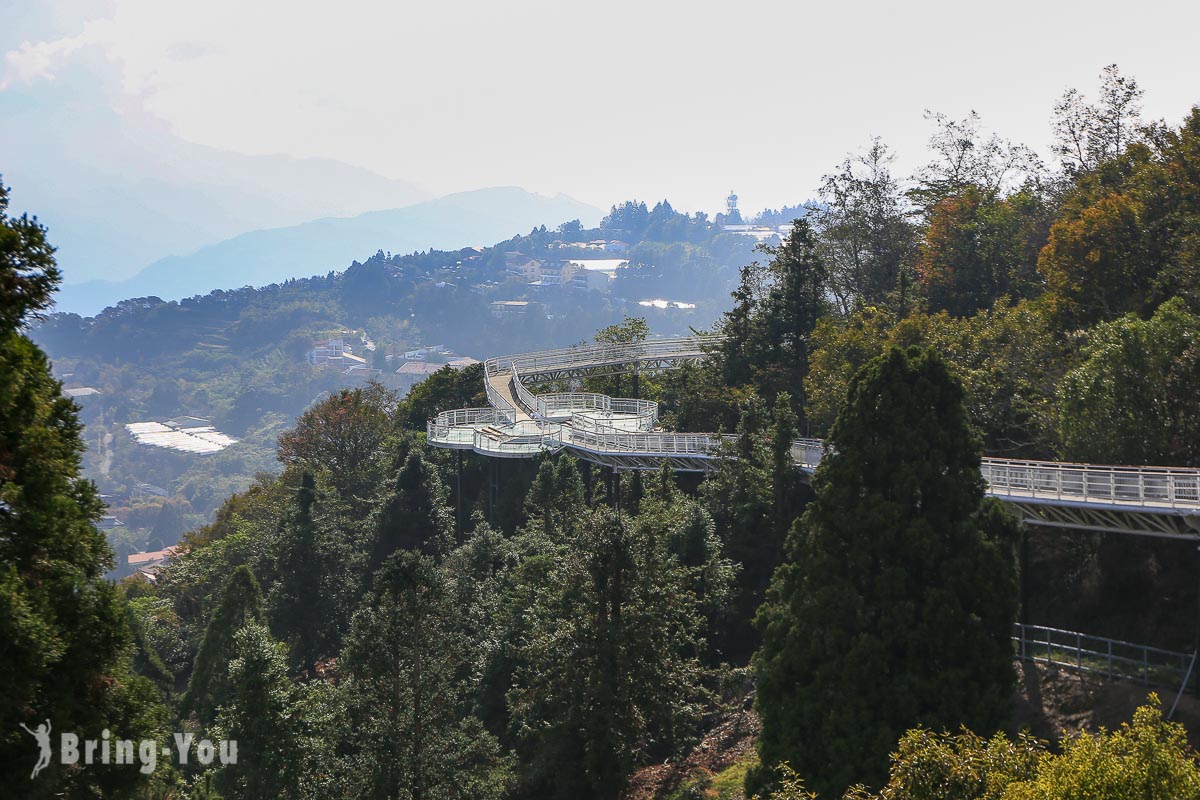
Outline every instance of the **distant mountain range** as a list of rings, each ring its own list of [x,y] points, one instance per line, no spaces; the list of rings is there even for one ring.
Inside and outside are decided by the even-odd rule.
[[[542,225],[550,227],[578,218],[586,228],[596,226],[605,212],[565,196],[546,197],[513,186],[458,193],[400,208],[375,211],[344,218],[325,218],[290,226],[252,231],[199,249],[189,255],[172,256],[156,261],[125,281],[92,281],[64,286],[57,296],[56,310],[91,315],[123,299],[152,295],[168,300],[249,285],[257,286],[346,268],[354,258],[362,260],[379,250],[401,253],[430,249],[450,249],[495,243]]]
[[[393,180],[359,167],[328,159],[239,154],[186,141],[163,129],[160,123],[135,114],[125,115],[72,94],[64,86],[43,99],[11,89],[0,94],[0,174],[12,191],[10,213],[34,212],[48,228],[66,284],[96,279],[122,281],[164,256],[187,253],[242,233],[297,224],[322,217],[347,217],[377,209],[398,208],[433,198],[434,194],[409,182]]]

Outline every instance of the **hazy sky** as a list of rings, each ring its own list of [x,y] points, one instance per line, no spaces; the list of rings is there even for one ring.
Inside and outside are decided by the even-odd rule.
[[[245,153],[329,156],[441,192],[513,184],[544,193],[563,192],[604,207],[623,198],[670,199],[678,208],[716,210],[733,187],[747,210],[802,201],[843,156],[878,134],[898,152],[901,172],[917,164],[930,129],[922,113],[927,108],[958,116],[977,109],[988,127],[1047,154],[1052,103],[1070,85],[1094,94],[1100,68],[1114,61],[1145,88],[1145,115],[1177,122],[1200,97],[1200,2],[1146,0],[1137,3],[1071,2],[739,2],[504,2],[468,0],[446,3],[280,0],[106,0],[7,0],[0,37],[0,90],[48,97],[68,79],[127,115],[148,117],[187,140]],[[82,59],[94,67],[72,70]]]

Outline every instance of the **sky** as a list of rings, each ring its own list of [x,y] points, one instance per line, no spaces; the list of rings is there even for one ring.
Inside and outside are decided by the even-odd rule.
[[[1145,116],[1177,123],[1200,98],[1200,3],[1153,0],[1130,3],[1028,2],[749,2],[462,0],[453,3],[280,0],[6,0],[0,35],[0,91],[32,104],[57,102],[65,90],[191,142],[241,153],[329,157],[440,193],[511,184],[546,194],[564,193],[603,208],[625,199],[668,199],[680,209],[717,211],[732,188],[746,211],[797,203],[814,196],[822,176],[878,135],[896,152],[899,173],[919,166],[930,130],[926,108],[959,117],[975,109],[987,128],[1049,155],[1051,109],[1068,86],[1094,95],[1100,69],[1114,61],[1143,87]]]

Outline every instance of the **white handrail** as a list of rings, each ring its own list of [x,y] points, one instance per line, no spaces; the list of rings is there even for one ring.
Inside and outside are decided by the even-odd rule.
[[[498,416],[493,420],[477,409],[459,410],[467,416],[455,417],[459,412],[443,412],[430,426],[430,441],[448,437],[450,428],[505,422],[512,426],[520,416],[510,397],[524,405],[540,426],[552,419],[563,419],[571,424],[551,435],[539,427],[540,435],[587,452],[713,457],[721,442],[715,435],[663,433],[652,430],[658,419],[658,405],[650,401],[615,398],[593,393],[534,394],[524,382],[575,368],[636,364],[645,360],[699,358],[723,340],[719,336],[691,337],[650,340],[627,344],[592,344],[488,359],[485,364],[487,398]],[[1083,464],[984,457],[980,467],[990,495],[1015,502],[1052,502],[1062,505],[1081,503],[1200,511],[1200,469]],[[804,470],[815,470],[826,450],[823,440],[798,439],[792,445],[792,460]],[[511,395],[496,389],[491,379],[501,375],[510,379]],[[612,414],[622,414],[635,430],[626,430],[612,425]],[[447,443],[456,447],[462,438]]]
[[[982,460],[981,471],[991,493],[995,495],[1039,499],[1094,501],[1193,508],[1200,505],[1200,469],[1161,467],[1142,467],[1017,460],[986,457]]]
[[[589,344],[559,349],[495,357],[484,362],[487,375],[506,374],[514,363],[528,377],[547,372],[567,369],[624,364],[658,358],[698,358],[706,355],[706,349],[721,343],[723,336],[690,336],[650,340],[625,344]]]

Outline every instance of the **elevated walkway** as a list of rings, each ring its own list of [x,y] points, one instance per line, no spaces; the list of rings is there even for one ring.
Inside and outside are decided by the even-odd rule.
[[[727,452],[726,444],[736,437],[702,433],[675,433],[658,430],[658,406],[654,402],[588,393],[535,394],[525,385],[629,373],[649,374],[706,357],[706,349],[719,344],[719,337],[688,337],[619,345],[590,345],[489,359],[485,363],[485,387],[490,407],[442,412],[427,424],[428,443],[436,447],[471,450],[492,457],[531,458],[544,451],[566,450],[582,459],[619,470],[658,470],[665,461],[676,471],[708,472]],[[1135,467],[984,458],[980,467],[990,495],[1010,505],[1026,523],[1041,526],[1139,534],[1173,538],[1200,539],[1200,470],[1191,468]],[[825,452],[825,443],[816,439],[798,439],[792,445],[792,459],[801,471],[811,476]]]

